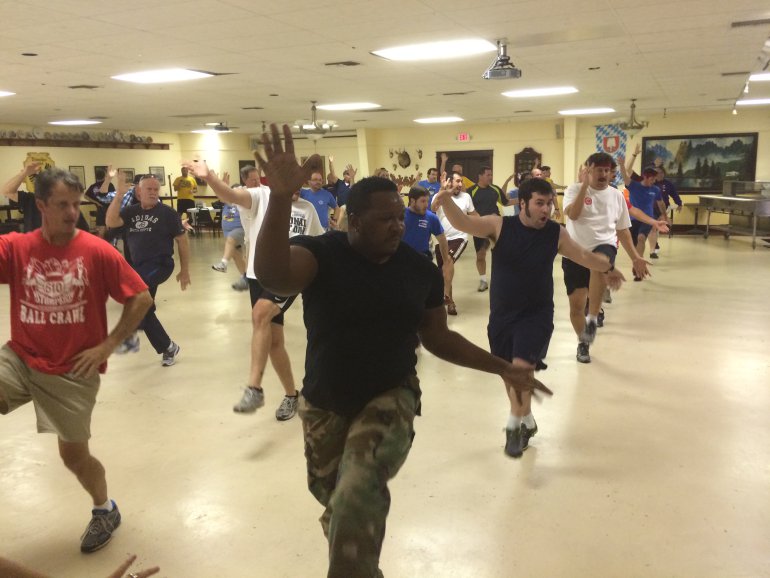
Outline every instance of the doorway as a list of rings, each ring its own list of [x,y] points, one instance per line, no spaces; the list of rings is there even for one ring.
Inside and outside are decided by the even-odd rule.
[[[437,151],[436,156],[436,163],[435,167],[440,168],[441,164],[441,156],[444,152],[449,156],[445,169],[449,172],[454,164],[460,164],[463,168],[463,175],[471,181],[476,182],[481,166],[490,166],[494,171],[493,162],[493,150],[489,150],[473,150],[451,151]]]

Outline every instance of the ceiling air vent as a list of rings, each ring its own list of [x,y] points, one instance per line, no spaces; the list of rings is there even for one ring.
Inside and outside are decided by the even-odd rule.
[[[725,72],[721,73],[721,76],[725,77],[738,76],[746,76],[750,74],[749,71],[735,71],[733,72]]]
[[[335,62],[325,63],[325,66],[350,67],[352,67],[361,65],[361,63],[360,62],[352,61],[338,61],[340,62]]]
[[[442,93],[443,96],[462,96],[470,94],[475,91],[466,91],[464,92],[452,92]]]
[[[736,21],[731,23],[732,28],[744,27],[755,26],[762,26],[770,24],[770,17],[765,19],[761,19],[741,21]]]
[[[68,86],[69,89],[82,89],[93,90],[101,87],[100,86],[94,85],[81,84],[83,85],[76,85]]]
[[[264,108],[265,107],[255,106],[251,106],[249,107],[242,107],[242,110],[263,110]]]

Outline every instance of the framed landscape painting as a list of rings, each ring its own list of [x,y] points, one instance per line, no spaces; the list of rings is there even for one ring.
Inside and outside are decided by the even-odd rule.
[[[758,133],[737,133],[727,134],[687,135],[643,138],[642,167],[652,165],[660,166],[666,171],[666,177],[674,183],[679,191],[684,193],[721,192],[724,180],[747,181],[754,181],[755,177],[758,137]]]

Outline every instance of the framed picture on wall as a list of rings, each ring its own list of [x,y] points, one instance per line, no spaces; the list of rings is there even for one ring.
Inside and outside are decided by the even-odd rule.
[[[119,168],[118,171],[122,171],[124,174],[127,181],[133,181],[135,174],[135,170],[132,168]]]
[[[153,175],[160,181],[161,185],[165,184],[166,179],[165,172],[165,168],[162,166],[149,166],[149,173]]]
[[[84,166],[69,166],[69,172],[76,176],[80,182],[85,187],[89,186],[85,181],[85,170]]]
[[[747,181],[755,181],[758,133],[685,135],[643,138],[642,166],[654,165],[662,167],[666,173],[666,178],[675,184],[679,192],[694,193],[709,191],[721,192],[724,180]]]
[[[96,165],[98,166],[94,166],[94,182],[96,182],[103,179],[107,172],[108,166],[104,165]],[[102,178],[99,178],[99,175],[102,175]]]

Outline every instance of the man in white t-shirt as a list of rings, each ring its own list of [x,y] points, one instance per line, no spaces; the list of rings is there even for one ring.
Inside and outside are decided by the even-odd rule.
[[[439,217],[448,245],[448,252],[453,262],[457,261],[467,246],[468,240],[468,235],[452,226],[439,204],[435,202],[435,195],[434,202],[431,208]],[[463,190],[463,176],[459,173],[453,172],[451,177],[441,182],[441,186],[452,193],[452,199],[465,214],[477,215],[471,196]],[[454,274],[453,267],[445,277],[445,299],[448,315],[457,315],[456,305],[453,300],[452,289],[452,281]],[[443,261],[440,251],[436,250],[436,258],[439,269],[443,270]]]
[[[276,419],[283,421],[290,419],[297,413],[298,397],[290,362],[284,342],[284,313],[295,300],[296,295],[288,297],[275,295],[265,290],[259,283],[254,272],[254,257],[256,244],[270,197],[270,188],[258,184],[253,187],[231,188],[206,166],[205,161],[194,161],[186,164],[196,176],[204,179],[221,201],[238,206],[249,241],[249,257],[246,275],[252,303],[252,337],[249,381],[241,399],[233,408],[236,413],[252,413],[264,405],[264,393],[262,387],[262,379],[269,357],[283,386],[285,393],[284,399],[276,411]],[[288,236],[305,235],[319,235],[325,233],[313,204],[300,198],[300,192],[296,191],[293,198]],[[242,174],[245,183],[258,182],[258,170],[253,167],[243,167]]]
[[[584,248],[606,256],[608,263],[613,269],[619,241],[632,260],[635,274],[641,277],[649,275],[647,264],[634,247],[630,233],[631,224],[625,199],[620,191],[609,185],[612,171],[617,165],[608,153],[593,153],[580,170],[580,181],[569,186],[564,193],[564,213],[567,217],[566,228],[572,239]],[[578,338],[577,360],[582,363],[590,363],[589,346],[595,339],[602,299],[606,284],[604,275],[597,274],[564,257],[562,263],[565,284],[570,304],[570,319]],[[588,316],[585,316],[586,299],[589,307]]]

